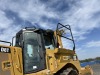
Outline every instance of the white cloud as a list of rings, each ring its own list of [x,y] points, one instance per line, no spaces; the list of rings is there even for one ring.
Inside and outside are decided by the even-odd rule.
[[[92,58],[100,56],[100,41],[90,41],[86,43],[84,43],[84,44],[77,47],[76,50],[77,53],[79,58],[79,59],[83,60],[82,59]]]
[[[22,28],[19,26],[11,26],[13,27],[6,28],[2,33],[1,35],[0,33],[0,40],[10,41],[11,43],[12,37],[16,35],[16,31],[17,32]]]
[[[62,39],[61,37],[63,47],[67,49],[73,50],[73,48],[74,46],[72,41],[62,37]]]
[[[7,18],[4,12],[5,11],[0,10],[0,18],[1,16],[0,21],[0,40],[9,41],[11,42],[13,36],[15,36],[16,32],[18,32],[21,28],[21,26],[18,26],[13,23],[13,20]],[[1,42],[0,41],[0,43],[1,43]]]
[[[85,48],[78,48],[77,47],[76,52],[78,56],[78,58],[82,60],[83,59],[90,58],[88,57],[87,56],[87,51],[83,49]]]
[[[0,11],[0,40],[6,41],[10,41],[11,42],[12,37],[13,37],[18,29],[21,29],[17,26],[14,26],[13,24],[13,20],[8,19],[5,14],[1,9]],[[4,44],[5,43],[1,43],[0,41],[0,44]]]
[[[99,5],[99,0],[91,0],[93,1],[89,0],[88,1],[86,0],[78,1],[77,4],[77,6],[75,6],[73,5],[69,11],[66,10],[65,12],[61,13],[58,14],[58,12],[54,12],[51,7],[51,10],[50,7],[46,8],[47,5],[42,3],[38,0],[33,0],[25,1],[25,2],[22,0],[19,1],[19,0],[18,1],[6,0],[5,1],[1,0],[2,9],[9,9],[13,11],[18,13],[20,17],[24,20],[27,20],[33,23],[34,25],[34,23],[38,23],[42,25],[41,26],[48,28],[52,27],[51,28],[55,25],[50,23],[52,22],[48,21],[50,20],[44,22],[44,21],[41,20],[41,17],[44,16],[49,17],[47,18],[52,18],[59,19],[61,23],[65,24],[69,24],[71,25],[73,29],[72,28],[75,38],[76,36],[80,38],[79,40],[82,40],[86,38],[86,37],[83,35],[88,33],[95,28],[99,27],[100,25],[98,24],[100,20],[100,18],[94,19],[91,17],[95,14],[93,13],[100,11],[100,9],[98,8],[100,4]],[[53,1],[54,3],[56,2],[54,1]]]
[[[91,1],[91,0],[89,0],[87,1],[87,0],[82,0],[82,1],[77,2],[78,5],[76,6],[71,7],[71,10],[68,11],[66,10],[66,12],[63,12],[63,14],[60,13],[59,15],[57,12],[52,11],[52,9],[49,9],[49,7],[47,9],[46,7],[45,4],[43,4],[39,0],[29,0],[29,1],[26,1],[25,2],[23,0],[21,0],[20,1],[18,0],[19,1],[5,0],[5,1],[4,0],[1,0],[1,2],[0,5],[2,5],[2,7],[1,8],[3,8],[3,9],[9,9],[13,11],[18,12],[20,17],[22,17],[23,19],[31,20],[31,21],[35,19],[39,21],[40,19],[39,18],[41,18],[41,16],[45,15],[46,16],[49,17],[49,18],[52,17],[52,18],[59,18],[60,19],[62,17],[62,21],[61,22],[63,22],[65,24],[69,23],[69,24],[74,25],[75,27],[77,27],[83,30],[83,27],[86,26],[87,28],[84,29],[90,29],[92,28],[95,27],[95,23],[98,23],[98,20],[94,20],[94,22],[92,22],[91,17],[93,15],[93,13],[100,11],[100,9],[98,7],[99,6],[99,0],[93,0]],[[97,21],[97,22],[95,22],[95,21]],[[55,2],[55,1],[54,1]],[[89,21],[89,22],[88,21]],[[87,23],[88,22],[88,23]],[[92,23],[91,23],[92,22]],[[93,24],[92,24],[93,23]],[[91,25],[91,26],[90,26]]]
[[[19,14],[19,18],[20,17],[24,20],[25,20],[36,23],[40,23],[41,21],[41,17],[44,16],[48,17],[49,18],[57,18],[58,17],[56,13],[52,12],[52,11],[47,9],[46,7],[45,9],[45,5],[39,2],[41,1],[37,0],[30,0],[26,1],[28,0],[22,1],[24,0],[18,1],[6,0],[4,1],[2,0],[1,3],[2,8],[5,9],[11,10],[18,13]]]
[[[12,22],[13,21],[6,18],[8,17],[6,17],[4,12],[0,10],[0,29],[3,28],[8,28]]]
[[[100,41],[89,41],[91,42],[87,42],[85,46],[85,47],[89,48],[100,47]]]
[[[78,2],[79,6],[73,6],[71,10],[70,11],[66,11],[64,15],[64,19],[62,16],[62,23],[65,24],[70,24],[72,26],[73,30],[74,36],[76,36],[80,37],[85,35],[86,34],[90,32],[95,28],[96,28],[100,27],[100,23],[99,25],[100,21],[100,17],[98,18],[96,18],[92,17],[96,15],[93,15],[97,12],[100,12],[100,7],[99,9],[100,1],[98,0],[87,0],[89,1],[85,0],[82,0]]]
[[[96,13],[100,12],[100,7],[99,9],[100,4],[100,0],[79,0],[77,1],[77,5],[74,5],[70,7],[70,9],[60,13],[60,11],[54,11],[54,8],[53,11],[51,7],[47,7],[48,4],[44,3],[46,4],[41,3],[39,0],[0,0],[0,30],[4,29],[4,31],[0,35],[0,39],[7,40],[7,41],[11,41],[12,36],[14,36],[16,32],[20,30],[21,29],[20,25],[18,26],[14,25],[13,20],[8,19],[5,14],[4,10],[10,10],[19,14],[17,15],[23,20],[31,22],[32,24],[37,23],[42,27],[48,29],[48,28],[53,29],[55,29],[56,25],[55,23],[48,21],[50,20],[44,21],[42,21],[42,16],[46,16],[48,18],[46,19],[51,18],[58,19],[59,21],[60,22],[64,24],[70,24],[72,28],[73,33],[76,41],[84,40],[88,37],[85,35],[89,33],[95,28],[99,28],[100,26],[100,17],[96,18]],[[97,41],[93,41],[89,43],[88,42],[88,47],[94,47],[94,45],[99,46],[100,43]],[[82,48],[77,51],[78,52],[80,52],[77,54],[81,56],[81,53],[84,53],[88,51],[83,51]],[[66,48],[66,46],[70,47],[70,45],[69,43],[64,41],[64,45]],[[55,3],[56,1],[50,1],[53,6],[53,2]],[[61,6],[57,6],[58,9]],[[86,49],[87,47],[86,45],[84,49]],[[53,7],[56,8],[56,6]],[[65,8],[67,8],[66,6]],[[68,0],[67,1],[68,3]]]

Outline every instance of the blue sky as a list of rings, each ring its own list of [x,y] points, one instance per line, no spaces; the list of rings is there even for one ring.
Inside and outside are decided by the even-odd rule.
[[[27,26],[29,27],[30,25],[31,27],[34,25],[38,27],[44,28],[47,29],[51,29],[55,30],[56,28],[57,23],[59,22],[65,25],[67,24],[71,25],[73,34],[75,39],[76,47],[76,51],[78,55],[79,59],[92,58],[99,56],[100,56],[100,7],[99,9],[100,4],[100,0],[0,0],[0,39],[4,40],[11,41],[11,39],[16,33],[17,32],[21,29]],[[64,41],[64,45],[66,46],[69,44],[65,42]]]

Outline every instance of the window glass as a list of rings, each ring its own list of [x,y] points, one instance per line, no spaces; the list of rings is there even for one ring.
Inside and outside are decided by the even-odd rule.
[[[32,57],[33,53],[34,55],[33,50],[33,46],[29,44],[27,46],[27,52],[29,55],[29,57]]]
[[[48,35],[44,35],[45,45],[46,50],[47,49],[50,49],[54,50],[54,41],[53,36]]]
[[[29,34],[28,32],[24,34],[24,40],[25,38],[24,47],[24,59],[25,57],[24,64],[24,70],[26,73],[29,72],[39,69],[40,62],[39,49],[39,45],[37,40],[39,40],[37,38],[38,34],[36,33],[30,32]]]

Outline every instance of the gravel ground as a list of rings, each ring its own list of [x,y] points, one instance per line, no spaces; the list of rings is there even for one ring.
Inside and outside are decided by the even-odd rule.
[[[100,75],[100,64],[96,64],[91,66],[93,70],[93,72],[94,74],[92,75]]]

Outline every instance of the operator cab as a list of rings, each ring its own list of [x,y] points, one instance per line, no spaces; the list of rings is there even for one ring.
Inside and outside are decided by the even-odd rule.
[[[15,46],[20,47],[22,48],[23,62],[24,74],[36,73],[36,72],[46,69],[46,49],[53,50],[55,50],[55,48],[60,48],[59,45],[61,44],[57,41],[59,41],[58,36],[66,39],[72,41],[74,46],[73,49],[74,51],[75,49],[75,45],[73,37],[70,26],[69,25],[65,25],[65,26],[59,23],[58,23],[56,31],[56,36],[54,36],[54,31],[50,30],[36,29],[35,27],[33,28],[27,28],[23,29],[16,34],[16,42]],[[66,30],[69,30],[71,35],[70,34],[71,38],[67,37],[67,35],[63,32]],[[63,29],[64,27],[65,29],[64,31]],[[62,48],[64,47],[60,47]]]
[[[24,74],[28,74],[33,73],[40,71],[44,69],[46,69],[46,61],[45,57],[46,49],[49,49],[54,50],[55,46],[54,36],[54,32],[51,30],[45,30],[33,28],[26,28],[20,31],[16,34],[16,45],[14,46],[20,47],[22,48],[23,54],[23,62]]]

